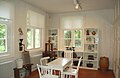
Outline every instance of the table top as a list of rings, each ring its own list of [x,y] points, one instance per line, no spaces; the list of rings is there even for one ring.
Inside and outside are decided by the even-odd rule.
[[[58,58],[48,63],[47,65],[49,66],[53,65],[51,66],[56,66],[63,67],[73,59],[70,58]]]
[[[71,64],[72,58],[58,58],[48,63],[47,65],[57,70],[60,70],[61,72],[61,78],[64,78],[63,74],[63,70],[69,65]]]

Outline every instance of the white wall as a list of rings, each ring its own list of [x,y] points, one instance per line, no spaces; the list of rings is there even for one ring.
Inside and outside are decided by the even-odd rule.
[[[118,17],[114,22],[114,48],[113,61],[113,69],[115,76],[115,78],[120,78],[120,17]]]
[[[27,9],[31,9],[38,12],[48,16],[46,17],[50,19],[47,19],[46,26],[49,28],[60,28],[60,17],[68,15],[81,14],[84,16],[84,27],[96,27],[100,29],[100,43],[101,41],[100,46],[101,46],[100,49],[100,56],[108,56],[110,60],[110,66],[111,68],[112,59],[111,61],[112,57],[112,34],[111,36],[112,32],[112,21],[113,17],[112,19],[113,10],[101,10],[95,11],[81,12],[71,13],[55,14],[49,14],[49,15],[43,11],[37,8],[25,3],[20,0],[11,0],[15,5],[15,15],[14,22],[15,20],[14,29],[14,40],[15,40],[13,44],[15,45],[14,48],[14,52],[13,50],[14,56],[12,58],[8,58],[1,61],[0,62],[0,78],[13,78],[14,74],[13,76],[13,68],[16,67],[15,60],[15,59],[20,58],[21,58],[21,52],[19,52],[18,44],[19,42],[19,38],[20,38],[18,33],[18,29],[19,27],[22,28],[24,35],[21,37],[24,39],[24,43],[26,42],[26,38],[25,40],[26,34],[25,35],[26,29],[26,17]],[[35,63],[39,61],[39,60],[35,58],[36,55],[41,53],[40,50],[39,52],[31,53],[31,56],[35,56],[34,57],[36,61],[34,61]],[[12,62],[9,62],[10,61]]]
[[[25,3],[26,2],[24,2],[20,0],[10,0],[14,5],[15,8],[14,15],[15,13],[13,22],[14,24],[14,30],[13,28],[14,36],[14,40],[16,40],[12,43],[16,46],[13,46],[13,50],[14,49],[12,53],[13,53],[13,54],[12,58],[9,58],[9,57],[5,59],[0,60],[0,78],[12,78],[14,77],[13,68],[17,67],[16,66],[16,64],[15,60],[22,57],[22,52],[19,51],[19,45],[18,47],[19,42],[19,38],[23,38],[24,40],[23,44],[24,43],[26,43],[26,33],[25,35],[26,31],[26,18],[27,10],[30,9],[37,12],[42,14],[46,16],[47,14],[47,13],[35,7]],[[38,63],[39,63],[40,55],[41,57],[40,53],[41,54],[40,50],[39,50],[35,52],[30,52],[31,57],[32,55],[31,59],[32,63],[35,63],[33,67],[35,67],[37,62]],[[23,36],[19,36],[18,28],[22,28],[24,36],[23,34]]]
[[[60,30],[60,21],[61,17],[73,15],[82,15],[84,17],[84,21],[82,29],[83,28],[87,28],[94,27],[99,29],[100,33],[100,43],[99,47],[100,45],[99,52],[100,50],[99,54],[100,58],[101,56],[105,56],[109,57],[110,62],[109,66],[110,64],[110,68],[112,68],[112,61],[113,55],[112,57],[113,53],[113,45],[112,47],[113,43],[113,24],[112,26],[113,18],[113,9],[107,9],[105,10],[99,10],[93,11],[79,12],[67,13],[55,14],[51,14],[49,20],[50,21],[49,24],[48,28],[59,28]],[[62,38],[62,36],[61,34],[59,38]],[[62,44],[59,45],[62,46]],[[58,40],[61,41],[63,40]],[[63,42],[58,42],[61,43]],[[59,48],[61,48],[60,46]]]
[[[115,4],[114,8],[115,6],[114,13],[114,24],[113,22],[114,26],[114,49],[113,62],[113,71],[115,75],[115,78],[120,78],[120,0],[115,0]]]

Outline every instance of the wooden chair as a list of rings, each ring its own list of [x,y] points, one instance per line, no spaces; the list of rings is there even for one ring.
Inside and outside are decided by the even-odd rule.
[[[51,58],[49,57],[44,57],[40,59],[40,65],[46,65],[47,64],[49,59]]]
[[[79,59],[79,61],[76,69],[74,68],[70,68],[72,67],[66,68],[63,72],[63,74],[67,76],[64,77],[70,76],[73,76],[74,74],[75,78],[78,78],[78,73],[80,64],[82,57],[82,55]]]
[[[52,44],[49,38],[48,42],[45,43],[45,51],[43,53],[43,57],[48,57],[49,56],[50,57],[50,61],[54,60],[57,55],[56,56],[56,51],[53,51],[53,42]]]
[[[48,66],[44,66],[40,65],[37,64],[37,66],[39,74],[39,78],[59,78],[59,76],[58,75],[54,75],[52,71],[55,69],[53,68]]]

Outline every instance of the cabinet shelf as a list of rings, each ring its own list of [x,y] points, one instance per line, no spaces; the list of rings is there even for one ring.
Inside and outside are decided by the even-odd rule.
[[[78,58],[73,58],[73,60],[77,60],[76,61],[80,59]],[[81,60],[83,60],[82,58]]]
[[[97,59],[91,60],[86,59],[82,59],[80,60],[87,61],[89,62],[90,61],[90,62],[95,61],[95,62],[99,60]],[[77,58],[73,58],[74,62],[76,59],[76,61],[80,59]]]
[[[94,61],[97,62],[98,60],[99,59],[89,60],[87,59],[83,59],[83,61],[87,61],[90,62]]]
[[[85,67],[81,66],[80,68],[89,69],[93,70],[97,70],[97,68],[95,68]]]
[[[58,29],[48,29],[48,37],[50,37],[51,41],[53,44],[53,50],[58,50],[58,46],[59,48],[58,44],[58,40],[59,42],[58,37]]]
[[[85,43],[87,46],[89,44],[98,45],[98,43]]]
[[[91,34],[87,35],[86,34],[86,33],[84,34],[89,37],[98,37],[98,36],[97,32],[96,35]],[[87,30],[91,29],[92,28],[87,28]],[[84,30],[86,31],[86,29]],[[90,33],[91,33],[91,32],[90,31]]]
[[[96,70],[97,70],[97,68],[93,68],[81,66],[79,68],[85,69]],[[78,66],[73,66],[75,68]]]
[[[49,37],[57,37],[59,35],[49,35]]]
[[[99,33],[97,28],[85,28],[84,31],[85,31],[84,34],[84,51],[83,58],[84,66],[82,66],[86,68],[89,69],[87,68],[92,69],[97,69],[98,67],[98,56],[99,50],[98,52],[99,38]],[[91,59],[95,59],[93,60],[89,60]],[[90,59],[88,59],[89,57]]]
[[[95,51],[86,51],[83,53],[90,53],[97,54],[99,52]]]

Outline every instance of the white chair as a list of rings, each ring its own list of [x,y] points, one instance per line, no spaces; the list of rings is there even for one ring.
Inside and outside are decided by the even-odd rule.
[[[40,59],[40,65],[45,66],[47,66],[48,60],[51,58],[49,57],[44,57]],[[56,71],[54,70],[58,70],[54,68],[53,74],[54,72],[56,75]],[[59,75],[61,74],[60,71],[58,71]],[[50,70],[49,69],[49,71],[50,71]]]
[[[64,58],[73,58],[73,51],[64,51]]]
[[[48,59],[50,59],[50,57],[44,57],[40,59],[40,65],[46,65],[48,63]]]
[[[64,51],[64,58],[69,58],[73,59],[73,52],[74,51]],[[73,63],[73,60],[72,59],[71,65],[70,63],[69,67],[72,67]]]
[[[57,75],[53,75],[53,72],[51,71],[55,71],[53,70],[55,69],[48,66],[44,66],[40,65],[37,64],[37,68],[39,73],[39,78],[59,78],[59,76]]]
[[[82,57],[82,55],[79,59],[79,61],[76,69],[74,68],[70,68],[72,67],[66,68],[63,72],[63,74],[65,77],[69,76],[69,77],[74,75],[76,77],[74,78],[78,78],[78,73],[80,64]],[[66,75],[67,76],[65,76],[65,75]]]

